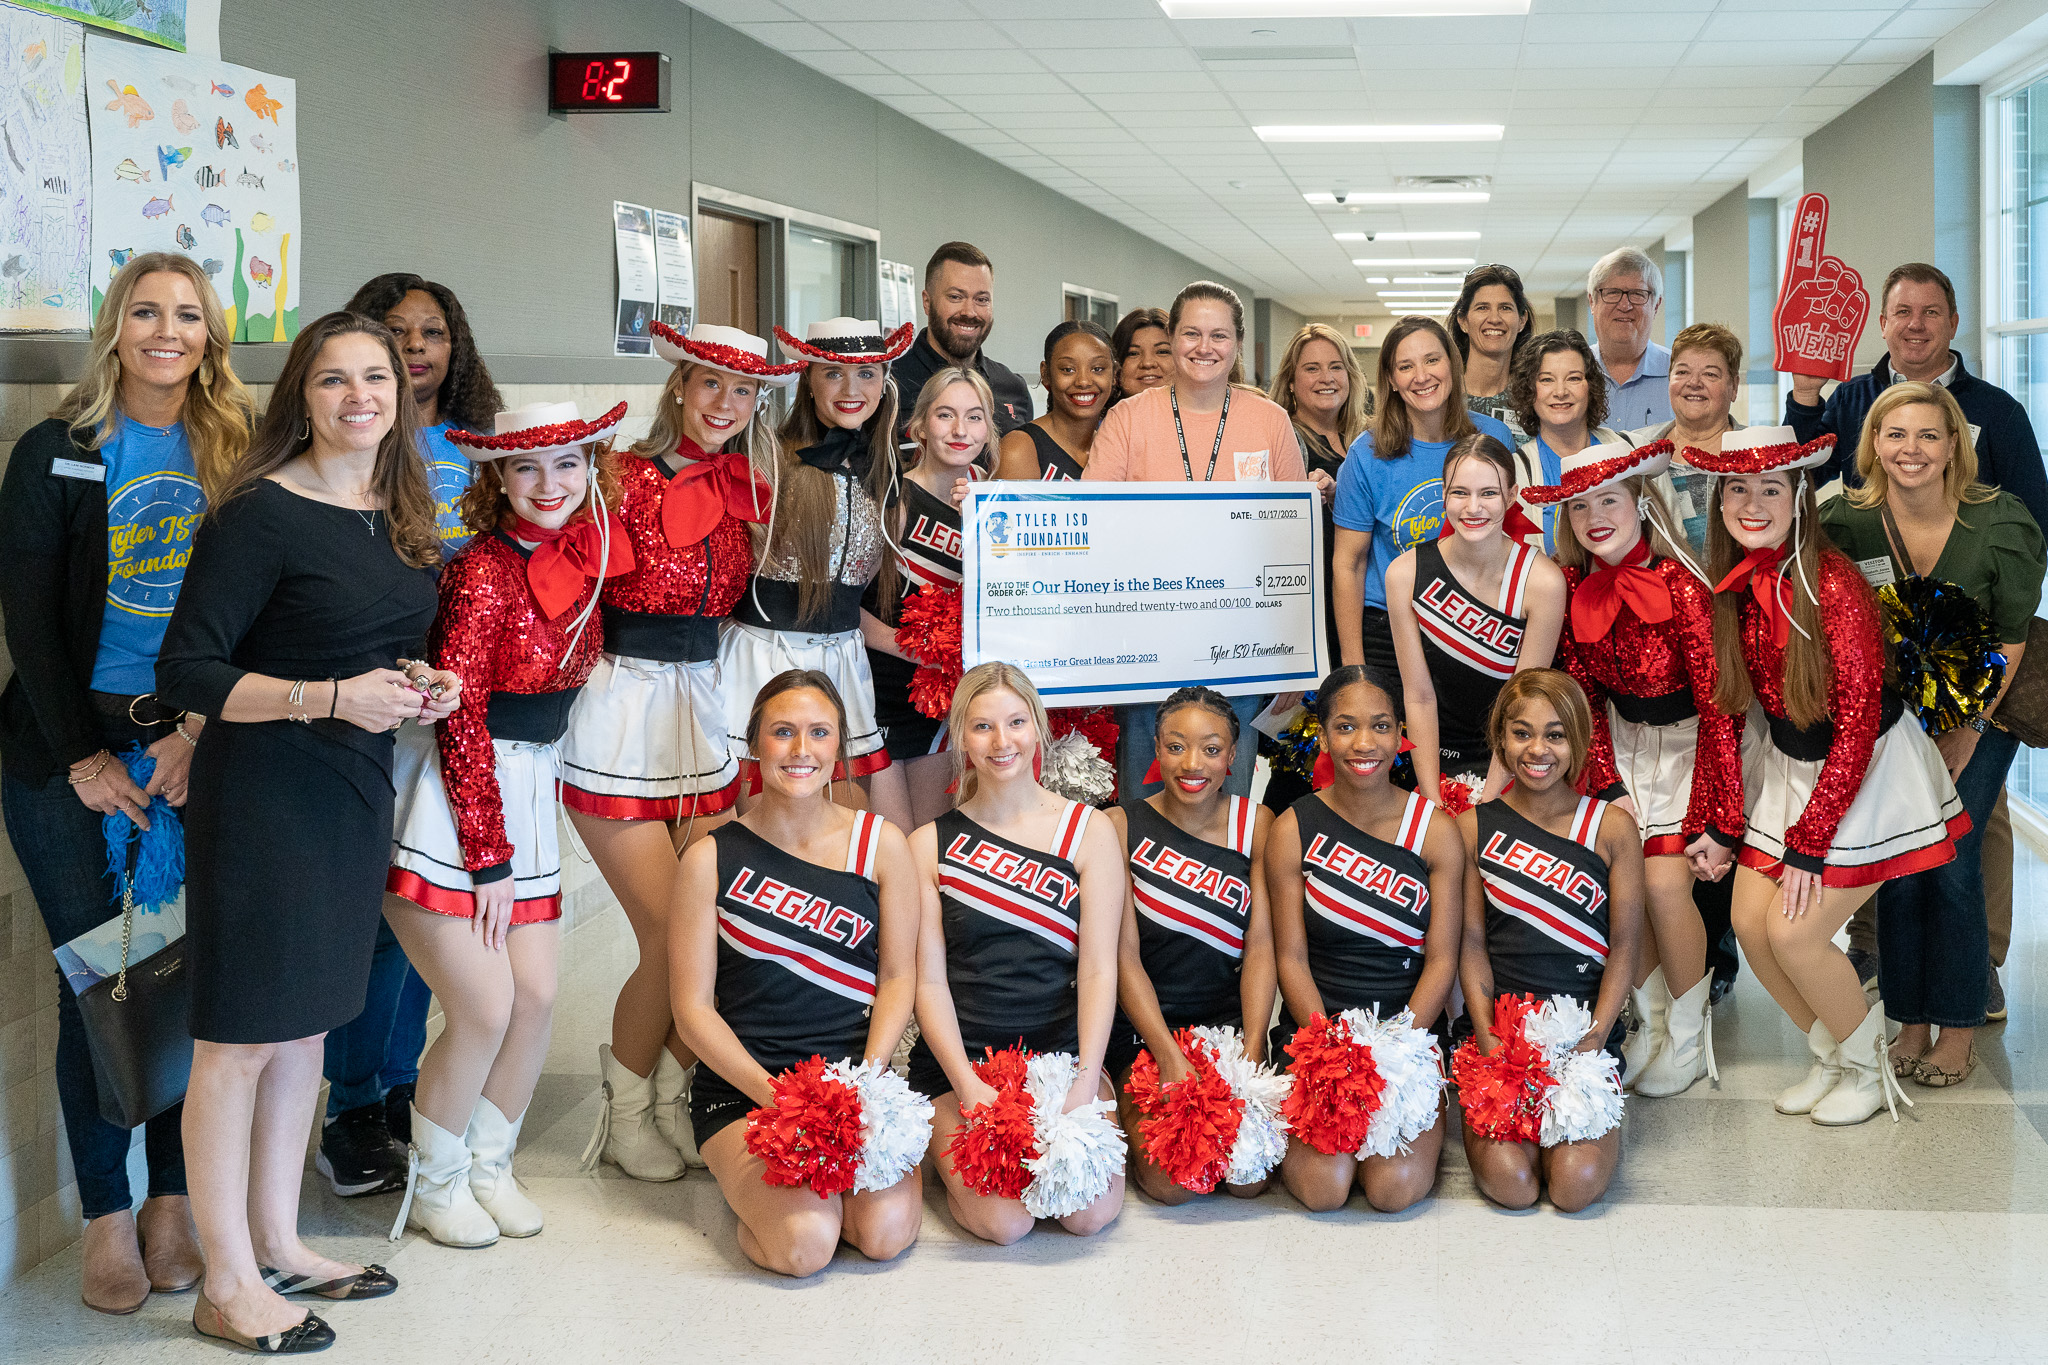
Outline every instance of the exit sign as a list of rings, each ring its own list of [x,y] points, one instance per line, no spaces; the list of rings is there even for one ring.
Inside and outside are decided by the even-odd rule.
[[[1374,332],[1374,325],[1369,323],[1354,324],[1354,337],[1361,339],[1370,339]]]

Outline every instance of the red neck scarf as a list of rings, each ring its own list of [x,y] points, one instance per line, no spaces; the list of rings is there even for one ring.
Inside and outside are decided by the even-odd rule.
[[[514,515],[507,532],[516,540],[539,543],[527,559],[526,574],[528,584],[545,617],[551,621],[574,606],[590,580],[599,576],[615,577],[632,571],[636,563],[622,526],[612,520],[608,556],[600,560],[604,542],[603,532],[595,518],[576,520],[554,529],[540,527]]]
[[[1789,558],[1792,549],[1789,539],[1785,544],[1751,551],[1713,588],[1716,592],[1739,591],[1746,585],[1770,629],[1774,645],[1781,650],[1787,646],[1791,624],[1790,615],[1793,587],[1784,577],[1782,567]]]
[[[686,435],[680,439],[677,452],[685,464],[668,482],[662,497],[661,516],[663,531],[671,546],[678,548],[693,545],[708,537],[725,512],[745,522],[761,523],[768,520],[772,490],[754,471],[744,451],[728,450],[715,455],[708,454]]]
[[[1674,610],[1669,584],[1650,564],[1653,556],[1647,539],[1639,532],[1637,540],[1620,565],[1602,566],[1589,573],[1572,595],[1570,606],[1573,633],[1582,644],[1606,639],[1625,606],[1645,623],[1654,624],[1670,620]]]
[[[1512,540],[1525,545],[1533,543],[1538,549],[1542,546],[1544,534],[1541,526],[1532,521],[1518,502],[1510,505],[1503,523],[1503,532]],[[1438,539],[1449,538],[1455,531],[1455,524],[1447,515],[1440,529]]]

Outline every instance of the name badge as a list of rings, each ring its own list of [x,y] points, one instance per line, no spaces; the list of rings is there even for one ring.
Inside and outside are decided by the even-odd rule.
[[[1888,555],[1857,561],[1856,566],[1872,587],[1880,589],[1896,582],[1896,574],[1891,560]]]
[[[1971,434],[1973,447],[1977,446],[1981,441],[1982,426],[1980,424],[1970,423],[1969,428]]]
[[[101,483],[105,483],[106,469],[104,465],[63,458],[53,458],[51,466],[51,472],[53,476]]]

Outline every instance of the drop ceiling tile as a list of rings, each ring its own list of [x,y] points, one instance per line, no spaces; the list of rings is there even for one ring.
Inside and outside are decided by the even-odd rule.
[[[890,69],[869,55],[848,49],[835,51],[808,51],[789,55],[816,70],[835,77],[892,74]]]
[[[1182,111],[1197,112],[1232,111],[1236,107],[1230,97],[1214,91],[1176,92],[1170,95],[1160,92],[1113,92],[1087,91],[1088,102],[1099,108],[1117,114],[1127,111],[1161,112]],[[1085,78],[1071,77],[1070,82]]]
[[[1200,71],[1149,67],[1128,70],[1089,72],[1058,68],[1069,85],[1082,92],[1092,94],[1098,92],[1131,94],[1154,93],[1169,95],[1185,90],[1195,93],[1215,94],[1217,87]]]
[[[786,52],[844,49],[848,44],[812,24],[799,22],[755,22],[734,25],[739,31],[770,47]]]
[[[838,78],[852,88],[878,98],[897,98],[930,101],[934,100],[921,86],[905,77],[887,72],[874,75],[843,75]],[[932,111],[945,111],[955,107],[943,98],[926,104]]]
[[[904,113],[922,117],[947,114],[959,114],[957,107],[950,101],[938,96],[923,94],[877,92],[871,90],[866,93],[876,94],[881,102]],[[860,84],[854,83],[856,88],[861,88]]]
[[[1362,76],[1355,70],[1316,70],[1239,72],[1224,70],[1213,75],[1217,86],[1228,92],[1289,91],[1358,91],[1364,89]]]
[[[863,17],[872,20],[927,23],[975,19],[974,7],[960,0],[862,0],[856,5],[849,5],[840,0],[780,0],[784,6],[806,18],[816,20],[845,19],[850,8],[857,8]]]
[[[1916,60],[1933,48],[1932,40],[1921,38],[1905,38],[1895,39],[1885,35],[1864,43],[1847,59],[1854,64],[1887,63],[1902,67]]]
[[[1036,19],[999,21],[999,27],[1013,41],[1026,48],[1056,49],[1082,47],[1115,50],[1150,47],[1171,47],[1181,42],[1175,26],[1155,10],[1156,18],[1135,20],[1098,18]]]
[[[1058,76],[1049,73],[991,73],[963,71],[955,73],[930,73],[920,78],[920,84],[936,94],[1030,95],[1058,95],[1072,100],[1074,93]]]
[[[1832,65],[1846,59],[1857,46],[1855,39],[1793,39],[1781,42],[1704,41],[1694,44],[1686,54],[1686,65],[1710,67],[1746,67],[1770,72],[1805,65]]]
[[[891,69],[913,76],[927,74],[954,74],[966,72],[1014,73],[1044,71],[1044,67],[1029,54],[1015,49],[1004,48],[963,54],[941,49],[893,50],[876,51],[870,55]]]
[[[1718,13],[1709,18],[1699,35],[1701,41],[1739,42],[1767,48],[1783,40],[1857,39],[1869,37],[1896,12],[1891,8],[1831,9],[1815,10],[1803,3],[1778,5],[1765,20],[1750,12]]]
[[[1924,3],[1912,9],[1896,14],[1877,36],[1887,39],[1919,38],[1931,41],[1944,37],[1970,16],[1966,11],[1956,8],[1930,8]]]
[[[1353,28],[1342,19],[1295,18],[1255,19],[1185,19],[1173,21],[1171,26],[1190,46],[1254,49],[1261,47],[1318,46],[1349,46],[1353,40]],[[1253,29],[1273,29],[1271,36],[1257,36]]]
[[[984,129],[988,126],[981,120],[972,115],[958,112],[920,114],[916,116],[919,122],[936,130],[957,135],[960,131],[972,129]]]
[[[1004,128],[1024,132],[1036,129],[1106,128],[1110,126],[1105,115],[1091,110],[1043,110],[1006,111],[1000,114],[1000,123]],[[955,101],[969,112],[985,112],[972,97],[962,97]]]
[[[912,49],[941,50],[961,53],[1012,47],[1006,36],[991,24],[970,21],[880,22],[847,21],[836,19],[824,22],[823,27],[834,36],[860,49]]]
[[[1110,76],[1132,71],[1155,73],[1168,72],[1185,73],[1181,78],[1204,88],[1210,88],[1203,66],[1187,48],[1174,47],[1129,50],[1045,49],[1036,54],[1047,69],[1064,73],[1106,73]],[[1114,89],[1112,84],[1086,88]]]
[[[1705,15],[1697,13],[1659,13],[1620,12],[1604,14],[1597,21],[1597,39],[1589,31],[1589,23],[1583,16],[1568,14],[1532,13],[1526,22],[1523,40],[1533,45],[1569,44],[1584,45],[1593,40],[1602,43],[1613,41],[1685,42],[1694,39],[1703,27]]]
[[[790,7],[765,0],[693,0],[691,8],[719,22],[735,25],[748,21],[776,20],[795,21],[805,17]]]

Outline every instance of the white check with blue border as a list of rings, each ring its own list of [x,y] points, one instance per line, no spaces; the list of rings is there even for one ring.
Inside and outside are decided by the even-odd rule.
[[[996,482],[972,485],[963,509],[963,663],[967,667],[998,659],[1021,666],[1050,707],[1156,702],[1178,687],[1201,684],[1233,696],[1312,689],[1328,668],[1319,495],[1311,483],[1083,483]]]

